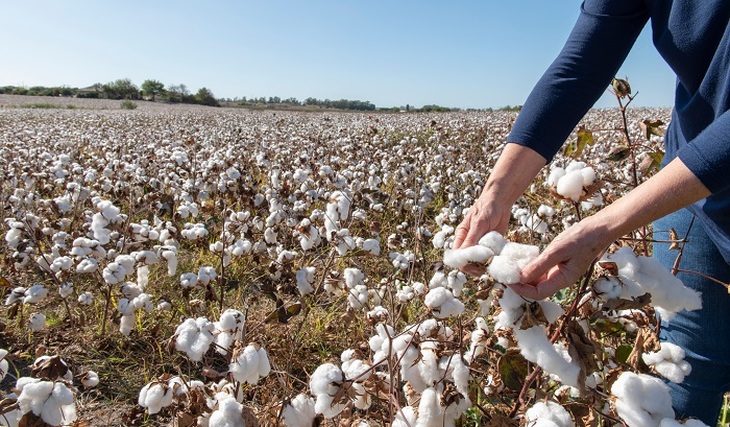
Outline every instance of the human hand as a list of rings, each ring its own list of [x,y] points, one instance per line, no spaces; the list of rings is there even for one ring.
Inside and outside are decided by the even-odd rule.
[[[455,231],[455,238],[452,248],[456,249],[469,247],[477,244],[481,237],[482,237],[490,231],[497,231],[503,234],[506,231],[511,213],[510,209],[505,209],[501,205],[482,196],[477,201],[469,210],[463,221],[458,225]],[[472,264],[468,264],[460,269],[470,275],[479,276],[484,274],[484,269]]]
[[[519,283],[510,285],[515,292],[525,297],[538,300],[552,295],[561,289],[571,286],[587,271],[591,263],[601,256],[612,240],[606,228],[595,225],[589,218],[567,229],[557,236],[540,255],[522,270]]]

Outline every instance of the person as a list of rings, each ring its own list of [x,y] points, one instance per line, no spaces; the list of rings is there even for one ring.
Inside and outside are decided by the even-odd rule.
[[[656,240],[667,240],[670,228],[687,237],[678,277],[688,286],[702,292],[703,309],[692,312],[683,312],[670,322],[663,322],[661,338],[681,345],[693,369],[682,385],[670,384],[674,407],[678,418],[695,417],[709,425],[715,426],[725,391],[730,390],[730,341],[725,334],[730,328],[730,298],[726,289],[707,277],[730,284],[730,157],[730,0],[584,0],[578,19],[562,51],[535,86],[514,124],[505,146],[478,199],[455,230],[454,248],[473,246],[488,231],[506,232],[513,205],[545,164],[549,162],[582,117],[607,88],[645,25],[650,22],[655,47],[676,74],[675,104],[665,137],[665,155],[661,170],[621,198],[559,234],[534,261],[524,268],[514,290],[526,297],[541,299],[575,283],[587,270],[590,264],[615,240],[652,221]],[[670,269],[678,253],[670,250],[668,244],[654,243],[652,254]]]

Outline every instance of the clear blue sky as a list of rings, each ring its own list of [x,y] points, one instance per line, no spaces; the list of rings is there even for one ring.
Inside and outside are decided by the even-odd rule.
[[[282,97],[367,100],[380,107],[433,104],[452,107],[477,108],[522,104],[532,87],[561,48],[579,12],[579,0],[470,0],[466,1],[382,0],[141,1],[71,0],[5,0],[2,5],[3,22],[0,26],[0,85],[83,87],[127,77],[139,86],[145,79],[156,79],[167,85],[184,83],[193,93],[205,85],[218,97]],[[640,92],[634,105],[671,106],[675,77],[653,48],[648,28],[642,35],[618,76],[628,76],[633,88]],[[596,106],[615,106],[611,96],[604,96]]]

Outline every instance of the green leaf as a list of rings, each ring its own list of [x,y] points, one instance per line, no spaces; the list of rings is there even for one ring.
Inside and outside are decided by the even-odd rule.
[[[633,349],[632,345],[628,345],[624,344],[625,345],[621,345],[616,349],[615,354],[617,360],[621,363],[626,363],[627,360]]]
[[[595,141],[593,134],[582,126],[576,131],[577,136],[576,140],[569,142],[564,150],[564,155],[574,158],[576,158],[580,156],[587,145],[593,145]]]
[[[520,390],[528,373],[525,359],[517,352],[510,351],[499,359],[498,365],[499,373],[506,388],[513,390]]]

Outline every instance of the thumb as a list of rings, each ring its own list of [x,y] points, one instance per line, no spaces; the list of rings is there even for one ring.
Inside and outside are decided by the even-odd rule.
[[[550,255],[546,252],[543,252],[536,258],[523,268],[520,273],[520,283],[527,284],[532,284],[537,282],[546,275],[549,270],[561,261]]]

